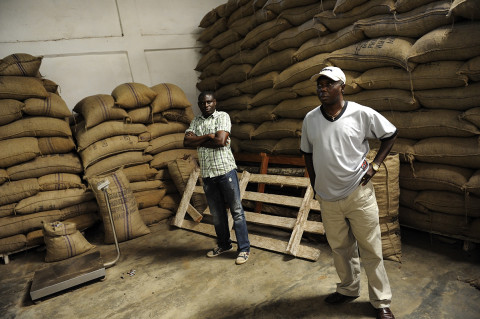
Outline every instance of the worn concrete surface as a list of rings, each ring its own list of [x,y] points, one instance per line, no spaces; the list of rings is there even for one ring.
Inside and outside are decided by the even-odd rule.
[[[260,249],[252,248],[250,260],[246,264],[238,266],[233,263],[237,253],[232,251],[216,258],[205,258],[205,253],[215,245],[215,239],[201,234],[170,227],[166,222],[151,227],[152,234],[120,244],[122,256],[114,267],[107,269],[106,281],[98,280],[47,298],[34,305],[29,296],[30,287],[34,272],[48,265],[43,262],[45,252],[34,249],[12,255],[9,264],[0,266],[0,318],[203,318],[375,318],[375,313],[368,301],[366,277],[363,272],[361,297],[348,304],[331,306],[324,303],[324,297],[335,290],[337,279],[328,245],[319,243],[322,252],[319,261],[312,262]],[[385,261],[394,296],[391,308],[397,318],[467,319],[480,318],[480,291],[464,281],[480,277],[480,249],[464,252],[461,242],[448,242],[438,237],[404,228],[402,232],[403,263]],[[86,237],[97,246],[106,262],[115,258],[115,249],[113,245],[103,245],[98,238],[89,239],[87,232]],[[126,274],[131,270],[135,270],[134,277]]]

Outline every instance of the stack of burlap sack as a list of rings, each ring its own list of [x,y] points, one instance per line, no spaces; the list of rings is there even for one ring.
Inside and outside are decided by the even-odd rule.
[[[192,108],[182,89],[171,83],[162,83],[151,87],[135,82],[118,85],[110,94],[99,94],[87,97],[78,102],[73,109],[77,114],[73,131],[85,171],[85,176],[94,192],[96,187],[92,180],[99,181],[103,177],[111,178],[112,174],[124,175],[128,181],[124,186],[132,192],[133,196],[124,200],[133,201],[144,223],[149,225],[174,215],[182,196],[169,172],[168,164],[188,156],[197,157],[196,150],[183,148],[184,133],[193,118]],[[104,223],[108,222],[106,209],[102,213]],[[102,198],[103,194],[97,191],[97,200]],[[110,191],[111,196],[117,196]]]
[[[39,70],[43,57],[35,57],[28,54],[11,54],[0,61],[0,253],[6,253],[37,245],[43,244],[42,222],[64,221],[76,223],[78,229],[82,230],[92,225],[99,219],[96,213],[98,208],[93,193],[87,190],[82,180],[83,167],[76,150],[68,120],[72,113],[58,93],[57,86],[54,82],[41,78]]]
[[[216,90],[220,109],[228,112],[234,124],[232,130],[234,151],[286,154],[298,154],[302,120],[307,112],[318,106],[315,83],[308,79],[328,64],[343,68],[347,78],[345,98],[371,107],[382,113],[399,128],[399,138],[393,150],[401,155],[400,179],[401,193],[400,218],[402,224],[428,231],[479,240],[480,214],[480,159],[479,132],[480,94],[479,72],[480,58],[480,12],[478,2],[471,0],[440,1],[384,0],[323,1],[313,0],[231,0],[207,12],[200,24],[203,29],[198,39],[206,44],[196,68],[201,73],[197,88]]]

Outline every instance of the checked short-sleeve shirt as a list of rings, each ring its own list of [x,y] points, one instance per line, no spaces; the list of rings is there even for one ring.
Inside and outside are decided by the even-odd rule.
[[[197,149],[202,177],[214,177],[226,174],[232,170],[237,168],[234,157],[231,151],[230,144],[230,138],[228,138],[226,146],[218,148],[197,147]],[[218,131],[225,131],[229,133],[231,132],[231,123],[229,115],[225,112],[220,111],[216,111],[206,119],[201,115],[195,117],[186,132],[192,132],[198,136],[215,133]]]

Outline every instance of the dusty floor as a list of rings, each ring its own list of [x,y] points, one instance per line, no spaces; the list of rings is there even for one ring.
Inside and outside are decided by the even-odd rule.
[[[234,264],[235,252],[230,252],[213,259],[205,257],[205,252],[216,244],[214,238],[182,229],[172,228],[164,222],[151,227],[152,234],[120,244],[122,256],[115,266],[108,268],[106,280],[92,282],[47,298],[36,304],[32,302],[29,296],[31,282],[35,271],[47,265],[43,261],[45,252],[34,249],[12,255],[9,264],[0,266],[0,317],[5,318],[222,318],[374,318],[374,311],[368,302],[366,280],[364,272],[361,297],[348,304],[332,306],[324,303],[325,296],[334,291],[337,277],[332,264],[331,254],[326,244],[319,244],[322,252],[319,261],[312,262],[260,249],[252,248],[251,258],[246,264],[238,266]],[[403,259],[402,264],[386,260],[386,266],[390,279],[394,296],[391,308],[397,318],[446,318],[480,318],[480,291],[464,281],[480,277],[480,248],[463,252],[461,242],[449,242],[440,237],[402,228],[402,241]],[[95,242],[105,261],[115,259],[115,249],[113,245],[103,245]],[[128,275],[129,270],[135,270],[135,276]]]

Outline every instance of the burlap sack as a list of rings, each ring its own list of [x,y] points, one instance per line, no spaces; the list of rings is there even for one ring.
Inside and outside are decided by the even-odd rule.
[[[265,122],[258,126],[252,134],[252,139],[279,139],[289,137],[300,137],[301,133],[303,120],[291,119],[280,119],[280,120],[268,122]]]
[[[104,158],[101,160],[96,162],[85,169],[85,176],[90,177],[96,175],[105,174],[113,171],[125,166],[132,166],[146,163],[152,160],[154,158],[150,155],[146,155],[141,151],[127,151],[121,153]]]
[[[465,18],[469,20],[476,20],[480,19],[480,5],[477,1],[473,0],[454,0],[451,5],[450,10],[448,14],[457,17],[461,17]]]
[[[212,63],[217,62],[221,62],[221,58],[218,53],[217,49],[212,49],[206,54],[201,57],[198,62],[195,68],[196,71],[202,71],[206,68],[205,67]]]
[[[159,172],[155,175],[154,179],[167,180],[171,180],[171,178],[168,172],[168,167],[163,168],[156,171]]]
[[[252,109],[244,110],[237,112],[233,117],[231,113],[230,116],[234,122],[239,123],[239,122],[246,123],[260,124],[266,121],[272,121],[276,119],[276,116],[271,112],[277,107],[274,105],[266,105],[262,106],[256,107]]]
[[[255,77],[252,77],[241,83],[235,84],[238,89],[242,92],[248,94],[255,94],[261,91],[261,90],[273,87],[274,81],[277,75],[278,77],[278,72],[274,71]]]
[[[171,211],[176,212],[178,208],[178,206],[181,200],[181,196],[177,193],[172,193],[174,194],[168,194],[164,196],[160,202],[159,206],[164,209],[170,210]]]
[[[158,153],[153,156],[153,160],[150,162],[150,166],[157,169],[165,168],[167,167],[169,162],[176,160],[178,158],[182,158],[189,155],[195,157],[193,158],[198,158],[197,150],[195,149],[174,149],[176,150],[171,150]]]
[[[219,85],[216,81],[216,80],[218,76],[213,76],[203,79],[199,82],[197,82],[196,87],[199,91],[207,91],[207,90],[211,91],[215,91],[219,86]]]
[[[158,174],[158,170],[151,168],[149,164],[138,164],[140,165],[131,166],[123,169],[124,173],[129,181],[130,183],[134,182],[151,180],[155,178],[156,174]]]
[[[221,87],[217,90],[215,92],[215,96],[217,100],[223,100],[234,97],[237,97],[243,94],[242,93],[238,88],[238,84],[240,83],[231,83]]]
[[[460,69],[458,71],[459,74],[468,76],[469,79],[473,81],[480,81],[480,55],[479,57],[475,57],[471,59],[464,63]],[[0,102],[1,104],[1,99]]]
[[[221,62],[226,59],[232,56],[237,54],[241,51],[241,47],[240,47],[242,40],[239,40],[224,47],[218,50],[217,53],[219,59],[215,62]],[[210,51],[208,51],[202,54],[206,54]]]
[[[106,190],[115,229],[117,240],[121,242],[148,234],[151,231],[146,227],[141,218],[138,211],[138,207],[133,194],[129,186],[129,182],[121,169],[110,174],[101,176],[96,176],[88,178],[88,182],[96,197],[101,213],[105,231],[105,243],[113,243],[114,239],[106,199],[105,199],[104,191],[96,189],[98,184],[106,180],[110,182],[109,186]]]
[[[411,48],[408,54],[408,62],[423,63],[434,61],[451,60],[466,60],[480,55],[480,22],[462,22],[440,27],[420,37]],[[468,37],[469,41],[465,41]]]
[[[154,122],[153,117],[152,108],[149,106],[143,106],[145,107],[141,107],[133,109],[129,111],[128,112],[129,121],[132,123],[138,123],[149,124]]]
[[[1,185],[8,180],[8,175],[6,170],[4,169],[0,169],[0,185]]]
[[[240,34],[231,29],[227,29],[227,30],[223,32],[216,36],[211,40],[208,43],[209,46],[215,49],[219,49],[240,40],[242,38]]]
[[[147,126],[147,131],[139,135],[139,141],[149,141],[161,136],[170,134],[179,133],[184,133],[188,127],[187,123],[177,122],[173,121],[168,123],[154,123]]]
[[[5,168],[25,162],[35,158],[36,156],[40,155],[40,151],[37,139],[33,137],[22,137],[20,138],[15,138],[3,140],[0,140],[0,168]]]
[[[463,194],[464,190],[463,187],[469,180],[473,172],[471,169],[441,164],[414,162],[412,165],[408,164],[401,164],[400,175],[399,174],[401,190],[406,189],[419,191],[424,190],[432,190],[453,192]]]
[[[270,10],[278,14],[284,10],[290,9],[295,7],[299,7],[309,5],[317,2],[319,1],[311,0],[267,0],[263,8]]]
[[[217,76],[224,72],[227,69],[223,67],[225,61],[232,58],[228,58],[228,59],[221,62],[215,62],[208,65],[201,73],[199,77],[199,79],[203,80],[204,79],[213,76]]]
[[[143,151],[149,146],[148,142],[140,142],[137,136],[129,135],[118,135],[112,137],[106,138],[92,144],[83,150],[79,152],[84,168],[87,168],[93,164],[107,157],[121,153],[125,152],[136,151]]]
[[[328,10],[332,10],[335,6],[336,0],[323,0],[319,3],[315,3],[308,5],[303,6],[299,6],[283,10],[279,13],[279,17],[286,19],[290,24],[294,26],[298,26],[304,23],[309,20],[313,19],[314,16],[324,11]]]
[[[480,83],[472,83],[465,87],[424,90],[421,90],[414,92],[416,98],[417,98],[421,105],[427,108],[447,109],[464,111],[479,106],[478,102],[480,97]]]
[[[19,137],[26,137],[30,136],[35,137],[55,136],[68,137],[73,135],[67,121],[61,119],[48,117],[32,117],[30,118],[24,118],[0,127],[0,140],[9,139]]]
[[[365,90],[355,94],[345,96],[345,99],[356,102],[360,104],[368,106],[378,111],[412,111],[420,108],[420,104],[414,97],[410,91],[393,89],[381,89],[379,90]]]
[[[395,7],[393,0],[372,0],[360,5],[353,8],[347,12],[337,14],[330,10],[322,12],[316,15],[314,19],[317,19],[329,29],[333,32],[335,32],[349,25],[352,25],[355,21],[376,15],[389,14],[394,11]]]
[[[299,119],[303,119],[307,113],[315,108],[321,104],[317,96],[307,96],[305,97],[299,97],[292,99],[285,100],[279,103],[272,112],[276,116],[280,118]]]
[[[115,104],[123,108],[128,109],[145,106],[150,104],[153,100],[156,97],[157,93],[145,85],[140,83],[135,83],[125,83],[118,86],[113,90],[111,94],[115,100]]]
[[[225,18],[221,18],[217,20],[212,24],[207,27],[202,31],[197,39],[198,41],[207,43],[221,33],[226,31],[227,29],[227,21]]]
[[[225,100],[221,100],[217,101],[217,110],[223,111],[240,110],[245,110],[251,107],[252,95],[245,94],[240,96],[231,98]]]
[[[241,44],[241,49],[252,49],[256,47],[265,40],[273,38],[277,35],[283,31],[288,29],[291,27],[290,23],[286,20],[282,18],[278,18],[273,20],[266,22],[258,26],[246,34]]]
[[[269,47],[269,43],[271,42],[271,39],[267,39],[258,45],[257,47],[250,50],[246,50],[239,48],[235,55],[232,56],[230,61],[234,64],[249,64],[254,66],[260,61],[268,55],[272,53]]]
[[[124,109],[115,106],[115,102],[114,98],[110,95],[104,94],[98,94],[90,96],[84,98],[77,103],[73,109],[73,111],[78,113],[82,115],[85,120],[85,125],[87,129],[106,121],[115,120],[124,120],[128,119],[128,114]]]
[[[214,24],[219,18],[215,9],[212,9],[202,18],[199,24],[199,27],[202,28],[206,28]]]
[[[253,5],[253,0],[246,0],[242,2],[237,0],[237,4],[238,8],[234,11],[232,13],[228,18],[227,24],[230,25],[236,21],[240,20],[242,18],[253,15],[255,11],[255,7]]]
[[[40,79],[32,77],[14,76],[0,76],[0,99],[13,99],[22,101],[29,98],[44,98],[48,97],[48,93],[45,89]]]
[[[30,98],[24,101],[25,105],[22,110],[26,114],[33,116],[41,116],[61,118],[65,118],[71,116],[72,114],[65,102],[59,95],[52,93],[48,93],[48,97],[44,99],[34,98]]]
[[[314,56],[308,59],[294,64],[284,70],[277,76],[275,80],[274,87],[276,89],[291,87],[295,84],[311,78],[315,74],[321,71],[325,67],[331,65],[326,59],[328,55],[327,53]]]
[[[400,206],[399,211],[400,223],[402,225],[429,232],[434,232],[446,235],[457,235],[462,233],[468,229],[468,225],[471,218],[467,218],[464,216],[451,215],[435,212],[424,213],[408,208]]]
[[[96,142],[113,136],[124,135],[138,135],[144,132],[146,132],[147,128],[144,124],[127,124],[122,122],[114,121],[106,121],[108,122],[103,122],[87,130],[81,127],[75,132],[75,136],[77,141],[78,149],[80,151],[86,148],[90,145]]]
[[[51,223],[45,223],[43,228],[44,236],[44,240],[46,247],[46,253],[45,262],[52,262],[67,259],[81,254],[94,248],[95,246],[90,244],[77,229],[75,223],[61,222],[55,222]]]
[[[461,138],[455,137],[437,137],[433,138],[422,139],[414,145],[414,151],[415,159],[419,161],[431,163],[444,164],[475,169],[480,169],[480,149],[479,144],[480,142],[478,137]]]
[[[75,143],[71,137],[41,137],[37,139],[38,141],[38,146],[42,155],[57,154],[68,153],[74,151],[76,147]]]
[[[368,38],[375,38],[385,36],[398,36],[415,38],[419,38],[434,29],[438,27],[450,24],[454,21],[453,17],[447,16],[451,2],[447,0],[445,1],[438,1],[424,5],[406,13],[379,15],[366,18],[355,22],[354,25],[362,30]]]
[[[278,139],[260,139],[258,140],[240,140],[240,147],[243,152],[254,153],[256,154],[264,152],[265,153],[272,154],[278,141]]]
[[[252,69],[252,66],[248,64],[242,64],[240,65],[233,65],[226,69],[222,74],[217,77],[217,82],[224,85],[231,83],[240,83],[244,81],[248,78],[248,75]]]
[[[241,140],[250,140],[252,136],[252,134],[258,126],[252,123],[242,123],[240,124],[232,124],[230,135]]]
[[[140,209],[139,214],[140,212],[141,217],[145,224],[149,226],[153,224],[157,223],[170,217],[174,215],[174,213],[170,210],[164,208],[158,207],[150,207],[146,208]]]
[[[17,76],[32,77],[36,77],[39,71],[43,57],[44,56],[33,56],[29,54],[23,53],[15,53],[17,54],[12,54],[0,60],[0,76]]]
[[[233,30],[239,34],[243,37],[249,32],[258,26],[269,21],[273,20],[277,15],[273,11],[266,9],[256,11],[252,14],[241,18],[229,24],[229,28]]]
[[[191,173],[198,165],[195,159],[191,157],[185,157],[187,158],[177,159],[169,163],[168,168],[169,173],[176,188],[180,194],[183,194],[187,183]],[[191,201],[192,205],[196,208],[198,212],[203,213],[208,205],[207,200],[205,194],[199,193],[193,193],[191,197]]]
[[[272,50],[279,51],[289,48],[297,48],[307,41],[313,38],[322,36],[329,33],[330,31],[326,29],[326,27],[317,21],[313,19],[311,19],[299,26],[290,28],[282,32],[272,39],[269,45]]]
[[[49,79],[42,78],[41,80],[43,85],[47,92],[58,94],[60,94],[59,93],[58,89],[59,85],[53,81]]]
[[[67,189],[74,188],[85,189],[85,185],[83,184],[81,179],[79,175],[66,173],[53,173],[55,174],[50,174],[42,176],[38,178],[38,183],[41,191],[49,191]]]
[[[436,1],[434,0],[396,0],[395,7],[395,11],[399,13],[402,13],[413,10],[424,5]]]
[[[336,14],[344,13],[349,11],[355,8],[356,7],[361,5],[367,1],[368,0],[348,0],[350,1],[344,0],[337,0],[333,9],[333,13]]]
[[[65,219],[64,222],[67,223],[74,223],[79,231],[82,231],[88,228],[89,228],[101,220],[100,216],[96,213],[87,213],[82,215],[71,218]],[[28,241],[28,237],[27,235],[27,239]]]
[[[292,137],[288,138],[283,138],[278,141],[275,145],[273,151],[274,154],[289,155],[299,155],[301,154],[300,149],[300,138],[296,137]]]
[[[335,51],[327,55],[326,59],[335,65],[343,69],[358,71],[364,71],[375,68],[389,66],[398,66],[408,70],[413,70],[416,64],[406,60],[409,55],[413,44],[416,40],[408,38],[391,36],[392,37],[381,37],[363,41]]]
[[[152,90],[157,93],[157,95],[151,104],[153,113],[161,112],[170,108],[184,108],[191,107],[191,104],[187,98],[184,92],[181,88],[174,84],[168,83],[161,83],[151,87]]]
[[[153,139],[145,150],[145,152],[153,155],[161,152],[170,150],[174,149],[183,148],[183,142],[185,134],[183,133],[175,133],[166,135]]]
[[[133,193],[138,206],[138,209],[141,209],[154,206],[158,206],[161,200],[166,194],[166,189],[149,189],[151,190],[146,190]]]
[[[0,217],[3,217],[10,216],[14,215],[14,209],[17,203],[9,203],[11,204],[1,205],[0,206]]]
[[[147,181],[130,182],[130,187],[133,193],[134,192],[140,192],[144,191],[157,189],[161,189],[165,187],[165,183],[163,181],[159,180],[150,180],[148,181]]]
[[[70,206],[63,208],[60,210],[64,216],[63,218],[64,220],[84,215],[90,213],[95,213],[99,211],[99,208],[97,203],[96,200],[89,200],[91,201],[81,202],[81,203]]]
[[[467,183],[465,183],[464,188],[466,191],[477,196],[480,196],[480,170],[477,170],[469,179]]]
[[[240,147],[240,141],[239,139],[234,137],[230,137],[230,147],[232,152],[235,153],[240,153],[242,151]]]
[[[30,197],[20,200],[15,209],[16,214],[22,214],[20,215],[31,214],[51,210],[57,210],[91,200],[93,197],[92,193],[83,189],[79,189],[71,188],[73,189],[68,189],[49,191],[42,191]]]
[[[359,28],[357,28],[352,24],[333,33],[327,34],[320,37],[315,37],[301,44],[292,57],[294,61],[303,61],[318,54],[330,52],[355,44],[365,39],[363,31]]]
[[[438,212],[450,215],[455,215],[473,217],[477,218],[480,217],[480,198],[472,195],[468,196],[461,194],[443,191],[420,191],[415,200],[415,205],[421,210],[426,209],[427,212],[431,211]]]
[[[432,137],[468,137],[480,135],[480,130],[474,125],[459,118],[461,112],[452,110],[424,110],[412,112],[381,112],[389,121],[397,127],[399,137],[415,139],[422,139]]]
[[[0,99],[0,126],[10,123],[21,118],[22,117],[22,113],[21,111],[24,105],[25,104],[20,101],[19,101],[11,99]]]
[[[187,108],[178,109],[174,108],[169,109],[161,113],[163,117],[169,121],[172,121],[181,122],[189,125],[195,116],[191,107],[187,107]]]
[[[35,230],[27,233],[26,236],[26,246],[28,247],[32,247],[36,246],[43,245],[46,243],[44,241],[43,230],[41,229],[37,230]]]
[[[257,77],[263,74],[275,71],[281,71],[290,66],[294,63],[292,57],[296,50],[296,49],[292,48],[288,48],[278,52],[274,52],[262,58],[259,62],[255,64],[249,73],[249,77]],[[236,82],[241,82],[240,80]]]
[[[437,61],[419,65],[410,73],[401,68],[395,67],[384,67],[368,70],[354,79],[354,82],[365,89],[382,89],[387,88],[409,90],[424,90],[440,88],[460,87],[468,85],[468,76],[459,74],[461,66],[463,65],[463,61]]]
[[[288,88],[274,89],[276,88],[268,88],[261,91],[254,96],[251,101],[250,104],[251,107],[257,107],[267,105],[274,105],[279,103],[284,100],[289,99],[294,99],[297,95]]]
[[[27,241],[26,236],[23,234],[20,234],[9,237],[0,239],[0,253],[9,253],[14,252],[23,248],[26,247]]]
[[[83,172],[83,168],[78,155],[74,153],[68,153],[64,154],[59,154],[39,156],[30,161],[7,168],[7,174],[11,180],[19,180],[29,178],[36,178],[45,175],[55,173],[66,173],[79,174]]]
[[[25,198],[36,195],[40,191],[40,187],[38,182],[36,178],[30,178],[17,181],[8,182],[4,184],[0,185],[0,205],[4,205],[17,202]]]
[[[392,148],[391,153],[395,153],[399,154],[400,162],[403,163],[412,163],[414,159],[414,145],[419,141],[415,140],[402,138],[397,138]],[[377,138],[372,140],[368,140],[369,145],[370,149],[379,151],[380,142]]]

